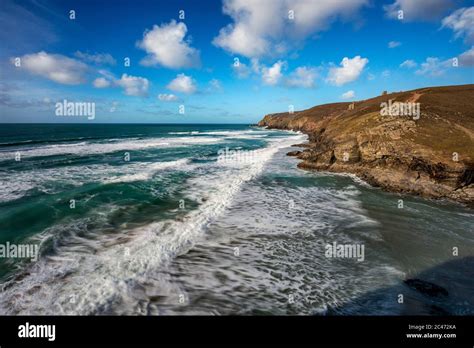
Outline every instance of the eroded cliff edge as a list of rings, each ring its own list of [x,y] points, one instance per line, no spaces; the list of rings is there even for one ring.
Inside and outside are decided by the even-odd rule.
[[[377,97],[352,103],[348,102],[320,105],[300,112],[268,114],[257,125],[277,129],[298,130],[309,135],[309,142],[302,151],[293,154],[303,161],[298,164],[299,168],[337,172],[352,173],[371,184],[393,192],[409,193],[431,198],[446,198],[474,207],[474,84],[457,86],[431,87],[408,91],[385,94]],[[414,105],[419,102],[420,111],[419,116],[399,116],[381,115],[381,104],[391,101],[392,105]]]

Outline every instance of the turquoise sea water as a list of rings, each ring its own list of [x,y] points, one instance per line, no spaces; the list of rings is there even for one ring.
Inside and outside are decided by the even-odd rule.
[[[474,314],[474,249],[473,212],[459,205],[385,193],[349,176],[308,172],[295,168],[299,160],[285,156],[293,144],[304,142],[307,136],[290,132],[269,130],[243,125],[0,125],[0,243],[35,244],[40,245],[40,258],[34,262],[24,259],[0,258],[0,314],[395,314]],[[326,258],[325,245],[332,243],[365,245],[365,260]],[[406,278],[419,278],[444,287],[450,295],[443,297],[430,297],[403,284]],[[398,199],[404,199],[404,208],[398,208]],[[234,157],[219,157],[234,150]],[[399,294],[404,294],[404,303],[397,302]],[[453,256],[453,247],[460,251]]]

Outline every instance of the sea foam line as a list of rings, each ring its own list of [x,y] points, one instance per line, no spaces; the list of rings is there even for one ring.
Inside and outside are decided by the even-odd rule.
[[[210,178],[200,183],[214,186],[207,188],[210,193],[205,202],[200,205],[198,209],[192,211],[181,221],[168,220],[154,223],[125,233],[134,237],[129,242],[112,246],[92,254],[78,252],[74,250],[69,251],[67,247],[58,251],[58,259],[67,261],[53,262],[43,258],[33,265],[33,269],[23,278],[8,284],[0,296],[0,314],[95,314],[113,309],[114,305],[135,301],[130,294],[131,289],[150,278],[160,269],[165,266],[178,255],[189,250],[201,236],[207,224],[225,211],[243,184],[251,180],[261,173],[266,163],[280,148],[288,147],[301,137],[289,137],[258,152],[258,157],[253,163],[244,163],[241,168],[225,167],[218,178]],[[72,303],[71,296],[76,297]]]
[[[183,167],[189,163],[190,159],[180,159],[180,160],[161,162],[130,162],[120,165],[96,164],[84,166],[72,166],[48,169],[39,169],[35,170],[18,172],[13,175],[8,172],[0,174],[0,180],[3,184],[0,193],[0,202],[5,202],[15,200],[27,195],[29,190],[36,189],[50,193],[55,193],[49,189],[45,189],[46,184],[60,182],[67,184],[77,186],[92,182],[100,182],[106,184],[125,182],[142,181],[151,179],[153,175],[160,171],[172,168],[178,168]]]
[[[13,151],[8,151],[0,152],[0,161],[11,160],[15,160],[16,153],[20,151],[21,158],[36,157],[43,157],[68,154],[77,155],[89,155],[109,153],[120,151],[126,151],[141,150],[158,147],[179,147],[197,144],[212,144],[223,140],[223,138],[209,137],[179,137],[173,138],[164,138],[144,139],[102,143],[83,142],[71,144],[45,145],[33,148],[19,148]]]

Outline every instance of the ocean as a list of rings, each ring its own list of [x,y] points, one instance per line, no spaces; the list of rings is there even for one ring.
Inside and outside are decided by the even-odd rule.
[[[456,204],[388,193],[372,187],[352,176],[299,170],[297,159],[286,156],[294,144],[305,143],[307,136],[293,132],[272,130],[243,125],[177,125],[97,124],[91,125],[1,124],[0,132],[0,244],[36,245],[39,251],[38,259],[0,257],[0,314],[163,315],[327,315],[474,314],[474,250],[473,211]],[[363,246],[364,258],[328,257],[327,247],[334,244]],[[404,279],[420,279],[443,287],[449,295],[430,295],[406,285]]]

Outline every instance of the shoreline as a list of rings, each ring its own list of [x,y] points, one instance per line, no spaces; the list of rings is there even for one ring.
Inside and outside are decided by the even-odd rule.
[[[295,157],[301,161],[297,164],[297,168],[303,170],[323,173],[336,174],[350,177],[354,180],[359,180],[361,184],[363,184],[373,189],[380,189],[386,192],[403,195],[407,195],[424,199],[435,202],[441,202],[454,203],[474,210],[474,202],[470,200],[467,201],[454,199],[446,196],[434,196],[426,194],[422,191],[418,191],[405,189],[400,189],[395,186],[387,185],[383,184],[374,177],[371,177],[369,173],[360,173],[365,168],[363,167],[354,168],[349,165],[333,168],[320,167],[317,163],[313,163],[300,157],[303,153],[303,157],[306,150],[300,151],[289,151],[286,155],[290,157]],[[259,126],[263,128],[288,131],[305,134],[308,136],[308,141],[305,143],[291,145],[291,147],[297,147],[305,149],[313,148],[313,143],[309,139],[310,134],[308,134],[300,130],[275,128],[267,126]]]
[[[371,183],[365,179],[360,177],[357,173],[346,171],[338,171],[320,170],[316,169],[306,168],[299,166],[300,161],[297,166],[298,169],[310,172],[315,172],[328,175],[338,176],[342,177],[349,178],[356,183],[369,189],[374,190],[380,190],[387,193],[394,194],[398,194],[400,197],[405,196],[413,198],[421,199],[427,202],[446,204],[453,204],[465,208],[472,209],[474,212],[474,205],[472,205],[461,202],[443,197],[436,198],[428,196],[418,195],[412,192],[406,192],[396,191],[392,189],[379,186],[375,185]],[[288,157],[297,157],[292,155],[287,154]],[[299,145],[293,145],[293,147],[299,147]]]
[[[354,175],[371,186],[393,193],[406,194],[436,200],[446,200],[458,203],[469,208],[474,208],[474,144],[468,133],[474,124],[474,101],[473,108],[456,109],[451,102],[450,95],[453,91],[474,98],[474,85],[436,87],[404,92],[393,93],[357,102],[325,104],[291,114],[281,113],[267,115],[257,124],[263,128],[302,132],[308,136],[308,143],[293,145],[302,149],[298,151],[291,151],[287,154],[301,160],[296,167],[301,169]],[[388,100],[410,100],[414,94],[421,100],[421,120],[416,120],[400,117],[384,117],[380,115],[380,105]],[[451,158],[451,154],[458,154],[455,150],[459,151],[459,161]]]

